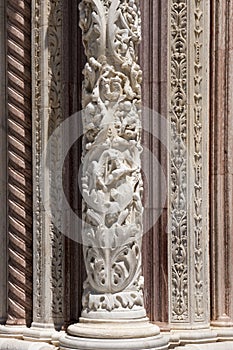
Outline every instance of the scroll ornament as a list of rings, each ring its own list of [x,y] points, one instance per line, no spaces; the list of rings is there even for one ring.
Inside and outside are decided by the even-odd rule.
[[[107,311],[137,308],[143,308],[143,278],[141,274],[141,245],[143,208],[141,199],[143,187],[141,175],[141,166],[140,157],[142,150],[140,142],[141,136],[141,87],[142,73],[137,61],[137,46],[141,38],[139,0],[83,0],[80,5],[80,24],[83,34],[83,42],[87,58],[87,62],[83,71],[84,76],[82,106],[83,104],[83,127],[84,131],[82,164],[83,220],[82,234],[84,247],[84,258],[88,277],[84,284],[83,307],[87,312],[100,310]]]

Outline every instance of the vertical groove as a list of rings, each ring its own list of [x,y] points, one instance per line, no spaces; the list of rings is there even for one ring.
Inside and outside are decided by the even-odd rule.
[[[8,49],[7,54],[7,71],[8,87],[7,91],[8,99],[8,201],[9,235],[8,254],[9,258],[8,273],[8,317],[7,324],[30,324],[32,308],[32,175],[31,162],[32,158],[31,149],[31,74],[30,23],[31,19],[30,10],[30,4],[25,0],[18,1],[14,0],[8,0],[7,5],[7,13],[8,17],[7,30],[7,45]]]
[[[81,30],[77,25],[79,19],[78,6],[81,0],[75,1],[69,0],[64,4],[63,19],[64,17],[63,36],[63,40],[64,44],[63,49],[63,103],[64,117],[67,118],[77,112],[81,111],[81,100],[82,82],[83,78],[82,74],[82,70],[85,64],[85,57],[82,42],[82,37]],[[82,308],[81,301],[85,271],[83,261],[82,245],[74,241],[66,236],[65,240],[66,250],[65,276],[66,292],[66,313],[65,317],[66,325],[77,322],[81,314]],[[81,137],[71,148],[65,163],[65,174],[64,179],[66,179],[65,190],[70,205],[73,211],[81,218],[81,205],[82,199],[78,185],[77,178],[81,161],[82,143]],[[79,133],[78,129],[82,125],[77,125],[77,136]],[[77,124],[81,123],[81,119],[77,118]],[[76,230],[81,230],[81,227],[77,227]]]
[[[143,67],[143,83],[142,87],[143,97],[143,106],[145,109],[145,114],[143,117],[143,144],[144,148],[143,161],[144,181],[146,184],[144,197],[145,207],[144,216],[145,228],[150,220],[150,228],[144,237],[143,250],[143,267],[145,279],[145,303],[148,314],[153,321],[160,322],[160,327],[166,327],[168,319],[167,290],[167,247],[166,238],[167,214],[166,203],[162,202],[166,195],[163,193],[164,189],[161,183],[165,184],[165,178],[167,170],[166,158],[167,156],[166,144],[164,142],[166,110],[166,91],[167,71],[166,67],[167,55],[167,3],[160,0],[141,1],[142,17],[142,34],[143,38],[140,47],[140,60]],[[159,163],[160,170],[155,163],[155,160]]]
[[[211,123],[212,127],[210,136],[211,144],[211,195],[210,199],[211,213],[211,309],[211,317],[213,325],[220,326],[233,326],[232,298],[233,292],[231,279],[228,277],[232,275],[232,250],[233,246],[232,233],[232,184],[232,96],[230,81],[232,74],[232,26],[231,22],[232,14],[232,6],[230,1],[226,0],[220,3],[216,1],[212,6],[212,35],[215,39],[211,47],[212,59],[210,63],[211,67]]]

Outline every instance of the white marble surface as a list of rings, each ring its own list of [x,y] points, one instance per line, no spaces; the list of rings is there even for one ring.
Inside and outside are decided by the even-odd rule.
[[[29,342],[13,339],[0,339],[0,350],[54,350],[57,349],[53,346],[42,342],[35,343],[37,342]]]

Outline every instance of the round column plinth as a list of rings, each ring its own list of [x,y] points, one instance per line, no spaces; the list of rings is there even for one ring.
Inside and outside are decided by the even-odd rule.
[[[144,350],[148,349],[155,350],[167,350],[169,345],[168,342],[168,338],[164,337],[160,335],[152,337],[141,338],[127,339],[108,339],[88,338],[74,337],[67,335],[60,339],[60,345],[59,349],[62,350],[121,350],[125,350],[129,349],[134,350]]]
[[[56,337],[55,336],[60,333],[56,331],[53,324],[33,323],[35,322],[33,322],[31,327],[26,329],[23,334],[23,339],[27,341],[35,341],[51,343],[52,337]]]
[[[24,325],[1,325],[0,328],[0,338],[9,338],[22,339],[24,331],[28,328]]]
[[[109,349],[113,350],[128,349],[136,350],[153,349],[168,349],[168,339],[161,336],[158,326],[151,324],[148,318],[133,320],[93,320],[82,318],[80,318],[80,323],[72,325],[68,328],[68,334],[60,339],[60,350],[77,349],[82,350],[86,349],[91,350],[98,350]]]

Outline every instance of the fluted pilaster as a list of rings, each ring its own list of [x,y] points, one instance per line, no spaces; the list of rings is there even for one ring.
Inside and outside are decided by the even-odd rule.
[[[212,36],[216,38],[211,44],[211,154],[211,278],[212,282],[211,289],[211,316],[213,325],[220,327],[233,327],[233,306],[232,301],[233,291],[233,287],[231,278],[233,257],[232,253],[233,245],[232,232],[233,228],[232,217],[233,204],[232,199],[233,194],[232,179],[233,168],[232,161],[233,142],[232,137],[233,106],[232,93],[232,75],[233,45],[232,24],[233,6],[231,2],[226,1],[212,3],[211,9],[212,23]],[[228,330],[224,337],[224,330],[219,330],[222,337],[232,338],[233,334],[232,328]]]
[[[139,57],[140,63],[143,68],[142,95],[142,125],[143,129],[142,138],[142,142],[144,150],[142,153],[142,166],[143,174],[147,184],[144,188],[144,227],[149,227],[149,231],[143,236],[142,257],[143,274],[145,278],[144,298],[146,310],[152,321],[160,322],[161,327],[166,327],[168,322],[167,254],[167,205],[166,201],[167,191],[166,181],[167,171],[167,145],[166,128],[167,106],[167,39],[168,35],[167,26],[167,20],[168,2],[161,0],[142,0],[141,5],[142,27],[142,41],[139,48]]]
[[[80,1],[67,0],[63,4],[63,44],[62,49],[63,65],[62,72],[63,76],[62,93],[62,99],[64,115],[65,120],[82,109],[81,104],[82,76],[82,70],[85,63],[85,57],[81,35],[81,30],[78,25],[79,17],[78,5]],[[82,249],[82,244],[73,240],[65,236],[65,257],[66,261],[65,266],[65,283],[66,303],[65,311],[66,325],[78,320],[82,310],[82,288],[85,277],[85,268],[83,264]],[[82,209],[82,199],[77,178],[81,162],[82,146],[82,141],[80,136],[72,146],[66,158],[64,166],[64,172],[63,183],[66,196],[73,211],[80,217]],[[81,229],[81,225],[77,225],[74,230],[78,233]],[[81,126],[81,118],[77,118],[77,124]],[[74,127],[72,126],[70,131],[73,132]],[[76,132],[78,136],[78,128]]]

